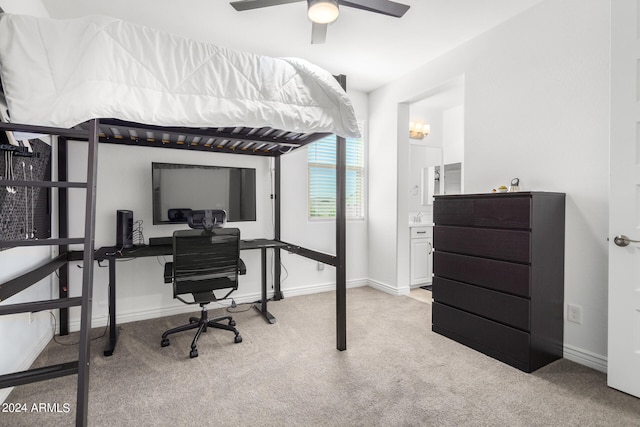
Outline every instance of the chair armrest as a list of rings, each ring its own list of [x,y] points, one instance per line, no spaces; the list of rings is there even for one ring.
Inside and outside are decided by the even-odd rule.
[[[173,263],[171,262],[166,262],[164,266],[164,283],[171,283],[173,279]]]
[[[238,268],[238,273],[241,275],[245,275],[246,273],[246,266],[242,259],[239,259]]]

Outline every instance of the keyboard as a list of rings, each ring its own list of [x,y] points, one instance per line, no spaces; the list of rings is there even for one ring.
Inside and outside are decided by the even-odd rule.
[[[173,243],[173,238],[171,237],[151,237],[153,238],[149,238],[149,246],[172,245]]]

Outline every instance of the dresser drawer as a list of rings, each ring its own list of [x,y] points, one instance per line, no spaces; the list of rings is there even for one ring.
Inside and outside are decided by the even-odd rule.
[[[531,229],[531,198],[527,196],[504,195],[496,194],[483,197],[476,197],[436,198],[434,205],[434,222],[438,225],[452,225],[525,229]]]
[[[434,229],[434,246],[435,250],[502,260],[526,263],[530,263],[530,232],[526,231],[491,229],[445,226],[436,225]]]
[[[435,277],[433,281],[433,297],[434,301],[458,308],[477,315],[526,331],[530,331],[530,301],[527,299],[491,290],[446,279]]]
[[[416,227],[412,227],[410,228],[411,232],[411,237],[412,239],[417,238],[431,238],[433,235],[433,227],[431,226],[418,226]]]
[[[530,285],[530,266],[526,265],[471,256],[462,255],[439,251],[435,251],[433,256],[434,266],[434,275],[476,285],[495,290],[505,292],[527,298],[531,296]]]
[[[439,303],[434,302],[432,309],[432,330],[437,333],[446,336],[496,359],[500,360],[526,372],[531,372],[530,355],[530,337],[528,333],[504,325]]]

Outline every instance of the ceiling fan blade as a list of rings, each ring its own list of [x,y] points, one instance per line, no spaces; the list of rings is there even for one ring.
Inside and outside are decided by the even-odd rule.
[[[340,5],[382,14],[399,18],[403,16],[410,7],[411,6],[388,0],[351,0],[345,1],[339,0]]]
[[[313,22],[312,25],[312,31],[311,44],[321,44],[325,43],[326,39],[327,30],[328,24],[320,24]]]
[[[242,11],[273,6],[303,1],[305,0],[242,0],[238,1],[234,1],[229,3],[238,11]]]

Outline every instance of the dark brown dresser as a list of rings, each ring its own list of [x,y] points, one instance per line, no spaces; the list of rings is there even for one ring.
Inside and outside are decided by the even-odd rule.
[[[434,204],[434,262],[432,330],[526,372],[531,372],[563,356],[564,243],[565,239],[565,195],[561,193],[537,192],[516,192],[518,193],[436,196]]]

